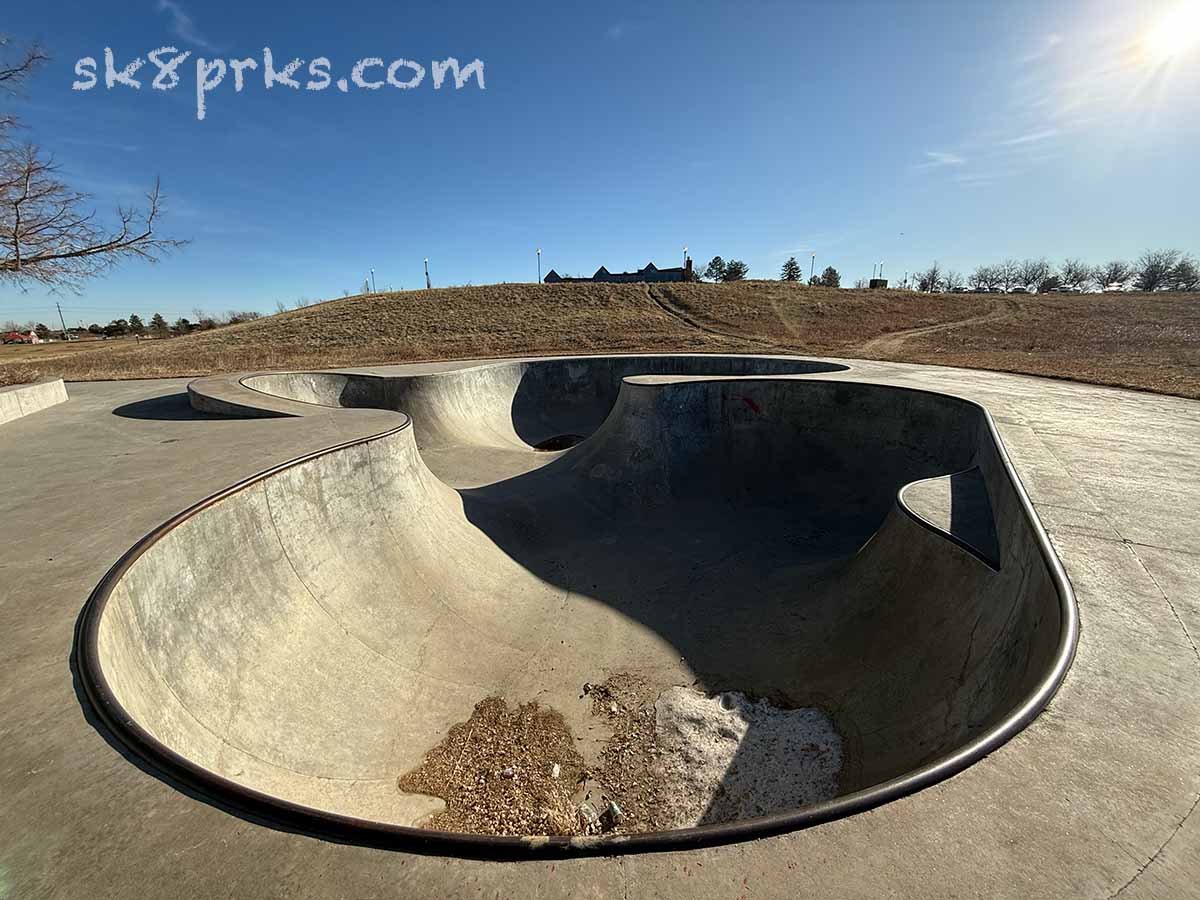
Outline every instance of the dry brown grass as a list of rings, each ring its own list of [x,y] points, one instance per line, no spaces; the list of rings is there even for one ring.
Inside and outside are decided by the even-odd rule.
[[[8,363],[0,355],[0,385],[58,373],[70,380],[149,378],[266,369],[330,367],[477,357],[614,351],[787,352],[965,366],[1081,380],[1200,398],[1200,297],[1194,294],[1034,296],[926,295],[892,291],[832,290],[768,281],[735,284],[605,285],[500,285],[356,296],[332,301],[242,324],[173,340],[103,344],[94,351]]]

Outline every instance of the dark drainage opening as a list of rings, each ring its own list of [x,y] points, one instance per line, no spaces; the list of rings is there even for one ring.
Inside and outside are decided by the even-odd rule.
[[[532,445],[535,451],[559,451],[569,449],[584,440],[584,436],[573,434],[562,434],[547,438],[540,442]]]

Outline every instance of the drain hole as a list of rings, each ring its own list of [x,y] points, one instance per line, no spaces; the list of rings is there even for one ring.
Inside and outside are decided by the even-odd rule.
[[[534,450],[544,452],[565,450],[574,446],[584,440],[583,436],[575,434],[563,434],[550,437],[536,444],[532,445]]]

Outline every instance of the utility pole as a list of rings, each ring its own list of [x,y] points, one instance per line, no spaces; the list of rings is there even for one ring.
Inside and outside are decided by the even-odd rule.
[[[426,285],[426,289],[431,289],[431,283],[429,274],[428,263],[429,262],[428,258],[424,258]]]
[[[541,249],[537,248],[536,252],[537,256],[537,260],[538,282],[540,284],[542,280],[541,273],[540,259],[541,257]]]
[[[64,340],[68,339],[68,334],[60,304],[56,301],[56,308],[59,314],[62,327],[62,335]]]
[[[815,253],[812,253],[811,257],[810,268],[810,283],[814,276],[815,270]]]
[[[372,294],[376,293],[375,272],[374,267],[370,268],[371,286]]]

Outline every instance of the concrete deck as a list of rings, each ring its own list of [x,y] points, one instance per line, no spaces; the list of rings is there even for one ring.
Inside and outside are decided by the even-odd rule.
[[[336,410],[298,418],[231,420],[202,417],[188,408],[181,381],[78,385],[56,415],[13,422],[0,433],[5,479],[0,498],[0,632],[3,636],[0,734],[0,896],[588,896],[611,897],[842,896],[1184,897],[1196,895],[1198,834],[1193,813],[1200,793],[1200,660],[1192,636],[1199,627],[1200,538],[1192,528],[1200,513],[1200,403],[984,372],[854,362],[854,371],[829,377],[927,387],[983,402],[992,412],[1015,464],[1071,578],[1080,604],[1082,635],[1074,668],[1046,712],[1011,743],[947,781],[867,813],[775,838],[696,851],[596,859],[495,863],[440,858],[337,844],[253,824],[176,790],[122,757],[85,718],[67,671],[73,629],[83,600],[116,558],[162,520],[208,494],[290,457],[392,427],[397,416],[375,410]]]

